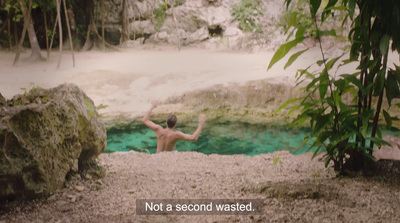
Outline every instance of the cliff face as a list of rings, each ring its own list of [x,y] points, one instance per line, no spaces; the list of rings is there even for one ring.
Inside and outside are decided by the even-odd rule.
[[[278,34],[275,25],[278,18],[284,8],[283,2],[276,0],[261,1],[253,0],[177,0],[173,1],[147,0],[128,0],[124,7],[123,0],[104,1],[104,25],[106,37],[108,41],[114,44],[119,44],[123,30],[122,24],[124,20],[128,22],[127,26],[130,40],[127,44],[133,45],[137,45],[149,43],[163,43],[177,45],[196,45],[200,44],[207,48],[222,46],[228,48],[238,49],[256,45],[267,46],[273,40],[272,36]],[[101,20],[102,16],[100,10],[98,10],[97,19],[97,27],[101,28]]]

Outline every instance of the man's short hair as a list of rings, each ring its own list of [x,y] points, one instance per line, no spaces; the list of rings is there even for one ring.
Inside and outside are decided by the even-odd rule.
[[[177,117],[174,115],[169,115],[167,118],[167,126],[170,128],[172,128],[176,125],[177,121]]]

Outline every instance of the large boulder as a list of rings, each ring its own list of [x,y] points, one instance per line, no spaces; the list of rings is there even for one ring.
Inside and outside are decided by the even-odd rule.
[[[62,187],[68,173],[86,169],[94,164],[96,157],[106,149],[106,130],[96,111],[93,101],[80,89],[76,85],[64,84],[49,90],[36,88],[23,95],[16,96],[4,106],[0,106],[0,200],[8,200],[23,196],[29,198],[47,195]]]

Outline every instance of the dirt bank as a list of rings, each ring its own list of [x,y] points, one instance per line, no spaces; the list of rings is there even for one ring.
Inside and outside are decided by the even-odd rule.
[[[208,155],[192,152],[174,152],[149,155],[135,152],[122,153],[104,154],[99,157],[104,169],[107,173],[105,178],[99,179],[86,175],[87,180],[72,179],[66,183],[67,187],[46,200],[34,202],[14,209],[10,212],[1,215],[0,222],[195,222],[394,222],[400,218],[400,187],[384,184],[384,180],[368,180],[361,177],[353,179],[335,179],[331,168],[325,169],[322,162],[317,159],[311,160],[311,153],[295,156],[285,152],[279,152],[251,157],[240,155],[223,156],[219,155]],[[218,199],[263,199],[264,215],[226,216],[136,216],[136,199]]]

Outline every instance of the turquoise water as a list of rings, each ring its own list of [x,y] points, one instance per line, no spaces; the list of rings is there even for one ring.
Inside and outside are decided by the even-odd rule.
[[[257,155],[283,150],[287,150],[293,154],[299,154],[304,153],[311,144],[310,141],[308,145],[303,146],[296,150],[297,146],[301,143],[310,130],[305,128],[299,129],[291,129],[244,124],[231,124],[227,125],[218,125],[205,127],[197,141],[178,141],[176,148],[177,151],[195,151],[207,154],[214,154],[230,155],[234,154]],[[147,153],[156,153],[156,134],[145,126],[137,126],[133,128],[117,129],[109,129],[107,133],[107,146],[106,153],[118,151],[128,151],[132,150]],[[175,129],[190,134],[194,132],[197,126],[179,128]],[[384,130],[383,135],[391,135],[399,137],[399,130],[394,131]]]
[[[264,126],[259,126],[240,124],[220,125],[211,128],[207,127],[203,129],[202,133],[197,141],[178,141],[176,148],[177,151],[195,151],[207,154],[222,154],[227,155],[236,154],[255,155],[269,153],[281,150],[287,150],[294,154],[300,154],[305,152],[308,147],[304,146],[295,151],[295,149],[303,140],[310,130],[306,129],[299,129],[271,128]],[[133,150],[148,153],[156,153],[156,136],[153,131],[144,126],[137,127],[123,130],[110,129],[107,133],[107,147],[106,152],[123,151],[128,151]],[[197,127],[186,127],[175,129],[190,134],[194,132]]]

